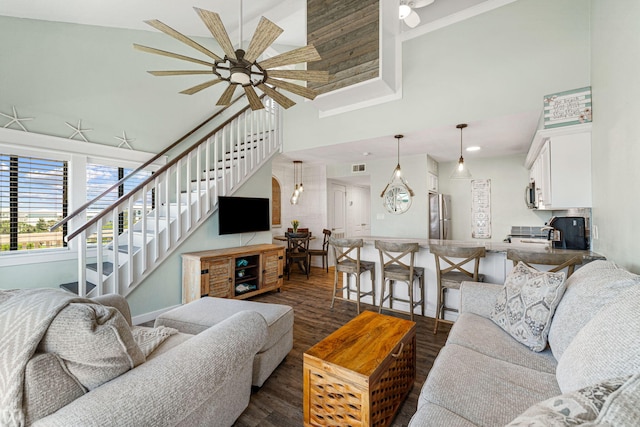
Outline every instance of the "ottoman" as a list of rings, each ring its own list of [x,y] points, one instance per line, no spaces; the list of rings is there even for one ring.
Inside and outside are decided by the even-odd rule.
[[[291,350],[293,346],[293,328],[294,316],[291,306],[222,298],[205,297],[161,314],[155,321],[155,327],[162,326],[174,328],[183,333],[197,334],[240,311],[256,311],[264,317],[268,325],[268,336],[266,342],[256,355],[253,364],[252,385],[260,387]]]

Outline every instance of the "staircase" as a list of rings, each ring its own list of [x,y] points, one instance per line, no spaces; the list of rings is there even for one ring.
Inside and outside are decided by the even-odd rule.
[[[281,133],[282,111],[278,105],[267,98],[264,103],[268,108],[256,111],[245,108],[158,170],[130,192],[121,196],[114,204],[96,214],[93,218],[68,234],[67,240],[78,249],[78,276],[77,293],[81,296],[114,293],[126,296],[159,266],[199,226],[217,210],[218,197],[231,195],[273,156],[281,151]],[[79,218],[86,217],[94,200],[72,214]]]

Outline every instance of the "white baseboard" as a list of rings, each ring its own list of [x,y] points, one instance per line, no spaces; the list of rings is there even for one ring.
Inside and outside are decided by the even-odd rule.
[[[147,313],[132,317],[132,324],[137,325],[151,321],[155,319],[160,315],[166,312],[175,308],[179,307],[181,305],[175,305]]]

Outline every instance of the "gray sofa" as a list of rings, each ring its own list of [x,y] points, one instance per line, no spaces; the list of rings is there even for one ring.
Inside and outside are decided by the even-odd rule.
[[[417,410],[410,423],[410,427],[427,426],[466,427],[477,426],[505,426],[590,425],[633,426],[640,425],[640,278],[608,261],[593,261],[580,268],[563,283],[564,293],[558,291],[559,302],[546,329],[548,342],[543,351],[533,351],[500,326],[496,311],[506,286],[493,284],[465,282],[461,288],[461,311],[421,390]]]
[[[267,324],[260,314],[248,310],[236,314],[195,336],[175,332],[135,367],[92,389],[80,387],[74,377],[70,379],[66,367],[70,362],[58,363],[52,354],[42,353],[42,344],[27,365],[23,403],[28,423],[37,426],[163,426],[185,425],[230,426],[249,404],[251,392],[253,358],[264,344],[267,336]],[[116,307],[126,320],[127,326],[131,327],[131,316],[126,300],[115,294],[93,299],[106,306]],[[133,326],[133,331],[141,328]]]

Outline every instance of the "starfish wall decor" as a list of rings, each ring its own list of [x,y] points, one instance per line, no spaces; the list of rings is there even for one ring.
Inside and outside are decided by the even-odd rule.
[[[68,138],[72,140],[75,136],[79,135],[85,142],[89,142],[83,133],[86,132],[94,130],[92,129],[82,129],[81,126],[81,120],[79,120],[78,123],[77,127],[75,127],[66,121],[65,124],[69,127],[74,130],[73,134]]]
[[[27,132],[27,130],[21,122],[24,121],[33,120],[33,118],[19,118],[15,107],[16,106],[12,106],[13,114],[12,116],[0,112],[0,116],[1,115],[7,118],[12,119],[2,127],[7,128],[13,124],[17,124],[23,131]]]
[[[130,142],[135,141],[135,139],[129,138],[127,138],[126,133],[123,129],[122,136],[122,137],[115,136],[114,138],[122,142],[118,145],[118,149],[124,145],[130,149],[133,150],[132,145],[131,147]]]

